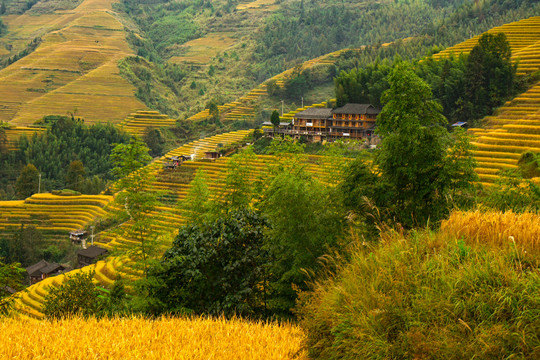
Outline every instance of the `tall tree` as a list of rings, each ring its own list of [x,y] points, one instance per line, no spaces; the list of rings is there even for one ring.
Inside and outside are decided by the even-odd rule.
[[[309,278],[306,272],[316,272],[319,267],[318,258],[338,248],[340,238],[343,232],[345,216],[343,208],[333,195],[332,189],[313,178],[303,167],[297,166],[280,167],[280,172],[270,179],[270,183],[259,206],[272,225],[268,233],[267,246],[272,257],[269,303],[269,307],[277,314],[284,316],[290,316],[290,310],[294,307],[298,290],[307,290],[306,282]]]
[[[274,110],[271,115],[270,121],[274,127],[274,131],[275,130],[279,127],[280,123],[280,119],[279,112],[276,110]]]
[[[128,228],[129,236],[135,237],[140,243],[146,274],[147,264],[147,258],[149,249],[147,243],[149,234],[157,235],[156,231],[150,231],[153,224],[156,220],[155,216],[150,215],[157,205],[159,193],[155,192],[150,188],[155,179],[149,167],[145,166],[151,159],[146,146],[139,138],[132,138],[129,144],[119,144],[114,147],[111,154],[111,160],[114,165],[113,171],[114,175],[120,177],[115,187],[119,192],[114,200],[121,206],[121,212],[128,216],[132,223]]]
[[[24,278],[25,270],[17,263],[12,263],[8,264],[3,262],[0,257],[0,316],[7,315],[12,308],[12,305],[14,298],[10,296],[11,294],[7,291],[7,287],[11,288],[15,290],[20,290],[24,287],[22,285]]]
[[[445,200],[444,166],[443,162],[450,142],[449,134],[444,127],[446,120],[441,113],[442,107],[439,103],[433,100],[431,88],[415,74],[408,63],[402,63],[395,67],[389,77],[390,89],[384,93],[382,100],[385,105],[377,119],[378,133],[382,138],[381,147],[376,159],[376,164],[382,172],[382,180],[386,182],[395,196],[395,212],[399,220],[406,226],[423,224],[431,217],[439,218],[444,208],[442,204]]]
[[[500,105],[513,91],[515,86],[515,76],[517,67],[511,63],[511,48],[504,33],[493,34],[485,33],[480,38],[477,45],[473,48],[467,60],[467,65],[465,75],[466,80],[465,84],[466,106],[464,106],[464,114],[476,118],[480,118],[490,113],[495,107]]]
[[[19,176],[17,180],[15,185],[17,193],[20,198],[26,198],[38,192],[39,180],[39,172],[33,164],[29,164],[24,167]]]
[[[86,171],[81,160],[75,160],[70,163],[66,176],[66,188],[73,190],[79,191],[83,190]]]
[[[148,127],[145,131],[143,138],[144,141],[150,150],[150,156],[154,157],[162,155],[164,147],[165,141],[162,135],[160,130],[156,128]]]

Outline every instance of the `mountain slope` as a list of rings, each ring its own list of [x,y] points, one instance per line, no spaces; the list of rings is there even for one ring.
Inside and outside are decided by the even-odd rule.
[[[73,113],[84,118],[88,123],[112,121],[119,122],[130,113],[147,108],[134,96],[135,88],[119,75],[117,61],[133,53],[126,42],[122,23],[116,18],[111,6],[114,0],[84,0],[79,6],[71,11],[59,12],[36,17],[28,14],[17,16],[12,15],[5,19],[9,29],[13,29],[8,38],[37,36],[41,36],[42,42],[35,51],[0,71],[0,119],[16,125],[30,125],[45,115]],[[36,23],[44,27],[37,28]]]
[[[469,130],[477,136],[473,143],[477,148],[474,152],[478,165],[476,170],[483,184],[490,184],[498,179],[498,174],[501,170],[518,168],[517,163],[523,153],[527,151],[540,152],[540,81],[532,86],[529,90],[506,103],[496,111],[495,115],[486,117],[483,121],[485,128]],[[488,33],[497,33],[502,32],[506,34],[512,49],[512,60],[518,63],[518,75],[527,75],[540,70],[540,17],[533,17],[491,29]],[[478,40],[479,36],[463,42],[440,53],[435,57],[441,58],[453,53],[458,54],[462,52],[467,53],[475,46]]]

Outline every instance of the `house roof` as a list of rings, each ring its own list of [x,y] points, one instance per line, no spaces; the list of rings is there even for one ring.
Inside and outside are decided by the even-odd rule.
[[[349,103],[344,106],[333,110],[334,115],[335,114],[362,114],[377,115],[380,111],[370,104],[361,104]]]
[[[4,286],[6,287],[0,288],[0,290],[1,290],[9,294],[13,294],[17,292],[18,291],[14,289],[9,286]]]
[[[90,258],[97,258],[97,257],[107,253],[109,251],[105,249],[94,245],[92,245],[86,249],[82,249],[78,250],[77,254],[80,255]]]
[[[280,122],[279,126],[289,126],[292,124],[289,122]],[[273,126],[273,123],[269,122],[263,122],[262,126]]]
[[[300,112],[299,112],[294,115],[295,118],[306,119],[326,119],[332,116],[332,109],[326,108],[309,108],[305,110]]]
[[[39,271],[44,274],[50,274],[59,270],[63,270],[64,268],[63,266],[57,263],[50,263],[49,265],[45,267],[40,269]]]
[[[47,261],[43,260],[42,260],[37,263],[26,268],[27,273],[31,276],[35,276],[40,275],[42,274],[40,270],[43,268],[47,267],[49,264]]]

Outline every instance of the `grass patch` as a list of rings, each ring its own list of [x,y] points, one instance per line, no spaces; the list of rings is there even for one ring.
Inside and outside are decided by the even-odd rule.
[[[348,262],[338,267],[334,277],[316,284],[312,293],[304,294],[298,311],[308,335],[307,344],[311,356],[327,359],[474,359],[538,358],[540,354],[540,321],[540,303],[538,263],[533,267],[523,265],[539,254],[529,254],[510,243],[499,245],[470,243],[452,236],[427,232],[418,232],[405,237],[397,234],[385,235],[380,244],[372,246],[357,244]]]

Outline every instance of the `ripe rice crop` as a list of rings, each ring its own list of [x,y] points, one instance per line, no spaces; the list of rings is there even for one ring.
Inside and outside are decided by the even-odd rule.
[[[193,319],[171,318],[163,318],[156,320],[147,320],[136,317],[124,319],[72,319],[57,321],[46,321],[6,319],[0,323],[1,342],[0,351],[0,358],[5,359],[144,359],[250,359],[306,359],[307,357],[301,346],[304,335],[299,327],[288,324],[253,322],[236,319],[231,320],[198,318]]]
[[[456,211],[452,213],[448,220],[442,222],[441,231],[454,235],[458,237],[463,236],[468,240],[480,243],[488,243],[496,245],[508,244],[513,238],[517,246],[526,248],[528,251],[537,253],[540,252],[540,215],[528,212],[518,214],[511,211],[504,212],[496,211],[486,211],[477,210],[475,211]]]
[[[35,37],[37,33],[42,34],[43,41],[35,51],[0,71],[0,120],[9,121],[13,124],[28,125],[45,115],[60,114],[77,111],[76,115],[84,118],[87,124],[110,121],[119,122],[130,113],[147,107],[134,96],[136,89],[126,80],[120,76],[116,61],[133,53],[125,39],[122,23],[116,19],[111,11],[111,0],[85,0],[80,6],[66,13],[38,17],[23,15],[9,21],[10,38],[26,42]],[[43,18],[48,18],[48,22],[42,23]]]

